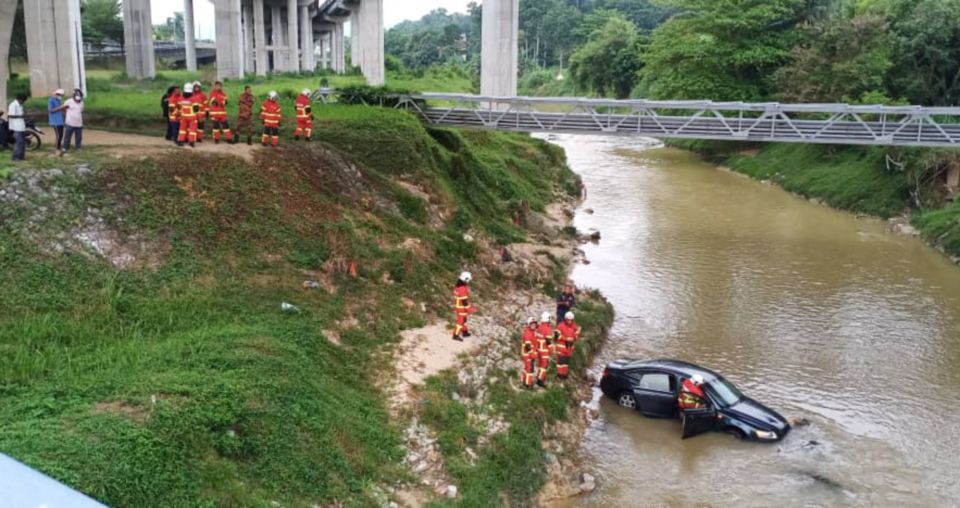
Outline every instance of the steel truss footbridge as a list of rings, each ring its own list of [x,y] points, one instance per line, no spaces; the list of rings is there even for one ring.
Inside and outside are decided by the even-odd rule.
[[[393,96],[391,103],[418,116],[428,125],[530,132],[626,135],[662,138],[891,146],[960,147],[960,107],[881,106],[877,105],[754,103],[736,102],[625,100],[525,97],[488,97],[464,94],[425,93]],[[334,90],[318,90],[317,98],[327,101]]]

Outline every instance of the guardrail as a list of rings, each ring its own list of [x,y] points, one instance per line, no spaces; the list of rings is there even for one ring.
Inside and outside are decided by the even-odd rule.
[[[398,108],[406,109],[431,125],[530,132],[625,135],[664,138],[891,146],[960,147],[960,107],[936,107],[830,104],[794,104],[694,101],[608,100],[602,99],[521,97],[489,97],[465,94],[424,93],[396,96]],[[324,102],[329,102],[335,91],[330,88],[317,91]]]

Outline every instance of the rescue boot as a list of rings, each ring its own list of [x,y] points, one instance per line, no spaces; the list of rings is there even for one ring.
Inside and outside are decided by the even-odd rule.
[[[195,147],[195,142],[191,142],[189,143],[190,147],[196,148]]]
[[[539,378],[536,382],[537,386],[541,387],[542,388],[546,388],[546,384],[543,380],[539,380]]]
[[[247,143],[248,145],[252,145],[252,138],[253,137],[249,136],[247,138]]]
[[[462,332],[462,337],[464,338],[468,338],[472,336],[472,335],[468,330],[467,332],[466,330]]]
[[[464,339],[460,336],[455,334],[452,336],[452,340],[462,342],[463,340]]]

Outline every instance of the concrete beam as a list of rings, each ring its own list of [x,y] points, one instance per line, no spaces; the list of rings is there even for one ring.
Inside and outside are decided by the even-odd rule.
[[[287,24],[286,22],[288,44],[291,48],[287,55],[288,60],[287,69],[289,71],[298,72],[300,69],[300,57],[298,49],[299,43],[299,25],[298,16],[299,12],[297,0],[287,0]]]
[[[256,68],[255,61],[253,19],[253,7],[252,3],[244,3],[242,6],[242,24],[244,47],[243,46],[244,68],[245,74],[254,73]]]
[[[358,10],[351,12],[350,24],[351,22],[351,67],[358,67],[360,64],[360,56],[362,51],[360,47],[359,28],[359,18],[360,14]]]
[[[16,12],[17,2],[5,1],[0,3],[0,109],[6,111],[7,105],[12,101],[7,98],[7,84],[9,77],[9,71],[8,64],[14,17]]]
[[[53,89],[62,88],[68,92],[75,88],[79,88],[85,92],[86,88],[79,0],[23,0],[28,62],[31,85],[31,94],[36,97],[46,97]],[[0,25],[13,19],[5,16],[5,20]],[[9,36],[4,43],[9,43]]]
[[[266,48],[265,23],[264,0],[253,0],[252,4],[253,16],[254,47],[255,49],[255,70],[257,75],[264,76],[268,73],[268,56]]]
[[[299,14],[300,56],[300,66],[301,70],[311,72],[315,70],[315,47],[313,39],[312,18],[309,13],[309,7],[304,5],[299,7]]]
[[[155,77],[155,65],[150,0],[124,0],[122,4],[126,61],[126,67],[128,76],[135,79],[146,79]]]
[[[217,73],[218,79],[242,79],[244,75],[243,38],[241,19],[241,0],[214,0],[215,18],[215,38],[217,58]]]
[[[517,95],[518,65],[519,0],[484,0],[482,12],[481,82],[481,94],[486,96],[505,97],[512,97]]]
[[[363,0],[360,7],[359,23],[360,27],[359,34],[361,50],[360,66],[368,84],[372,86],[380,86],[385,83],[384,48],[383,0]]]
[[[186,67],[188,71],[195,72],[197,68],[196,48],[194,15],[193,0],[184,0],[184,24],[185,40],[186,62]]]

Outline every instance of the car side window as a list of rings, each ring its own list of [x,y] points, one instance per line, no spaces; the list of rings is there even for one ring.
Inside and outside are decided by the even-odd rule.
[[[642,376],[640,386],[641,389],[665,393],[672,393],[670,375],[659,373],[649,373]]]

